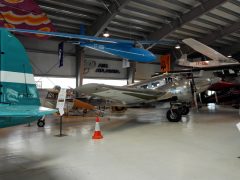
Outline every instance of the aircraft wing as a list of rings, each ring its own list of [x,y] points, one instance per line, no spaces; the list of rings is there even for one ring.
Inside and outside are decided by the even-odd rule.
[[[44,35],[56,37],[66,38],[72,43],[80,45],[81,47],[85,47],[99,51],[104,53],[111,54],[116,56],[134,61],[141,62],[149,62],[154,61],[156,60],[156,56],[152,53],[149,51],[142,48],[139,48],[135,47],[135,42],[130,40],[117,39],[109,38],[104,38],[100,37],[90,36],[75,34],[65,33],[53,32],[39,31],[33,30],[19,29],[7,28],[7,30],[14,32],[31,34]]]
[[[109,43],[131,44],[132,45],[136,44],[136,42],[140,44],[159,44],[173,46],[177,43],[177,41],[171,40],[166,40],[150,41],[146,40],[142,41],[137,41],[121,39],[109,38],[99,37],[91,36],[76,34],[65,33],[55,32],[40,31],[36,30],[23,29],[9,28],[5,28],[8,30],[12,32],[24,33],[33,34],[37,34],[50,36],[61,37],[63,38],[83,40],[94,42]],[[77,41],[76,42],[77,44]]]
[[[208,89],[208,90],[215,91],[220,91],[226,89],[235,88],[239,88],[240,86],[240,84],[238,83],[231,82],[219,81],[219,82],[212,84]]]
[[[9,28],[5,28],[8,30],[12,32],[24,33],[35,34],[46,35],[50,36],[59,37],[78,40],[82,40],[96,42],[107,43],[111,43],[115,44],[115,43],[132,44],[133,46],[134,42],[135,41],[119,39],[108,38],[104,38],[100,37],[90,36],[75,34],[66,33],[54,32],[39,31],[35,30],[21,29]]]
[[[99,84],[91,83],[92,84],[87,84],[77,88],[76,90],[81,93],[84,93],[90,95],[112,100],[120,103],[124,105],[130,105],[143,103],[147,103],[159,101],[165,99],[171,98],[173,96],[168,94],[168,93],[150,89],[139,89],[127,87],[110,86],[110,85]]]
[[[186,38],[188,39],[184,39],[183,42],[190,47],[196,51],[212,59],[213,60],[220,61],[218,60],[223,61],[227,61],[230,59],[220,53],[209,47],[196,40],[191,38]]]
[[[0,117],[5,117],[12,116],[10,117],[19,116],[42,116],[52,114],[58,111],[55,109],[46,108],[41,106],[25,105],[2,105],[4,106],[0,106],[1,110],[0,113]]]
[[[135,83],[128,85],[126,86],[131,87],[135,87],[148,84],[149,83],[159,80],[163,80],[162,79],[174,76],[174,74],[172,73],[164,73],[162,74],[161,74],[157,76],[155,76],[149,79],[145,80]]]

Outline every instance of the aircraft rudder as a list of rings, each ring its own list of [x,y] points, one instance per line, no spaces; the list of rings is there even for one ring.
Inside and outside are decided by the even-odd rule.
[[[177,64],[180,65],[186,66],[190,64],[190,63],[187,59],[187,54],[183,54],[177,61]]]

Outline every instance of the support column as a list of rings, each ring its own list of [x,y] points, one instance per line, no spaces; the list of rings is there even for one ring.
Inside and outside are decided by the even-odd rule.
[[[84,48],[81,48],[81,47],[77,45],[76,48],[76,87],[81,86],[83,84],[84,70]]]
[[[133,83],[134,83],[135,78],[136,66],[136,62],[130,62],[130,66],[127,70],[127,84],[129,85]]]

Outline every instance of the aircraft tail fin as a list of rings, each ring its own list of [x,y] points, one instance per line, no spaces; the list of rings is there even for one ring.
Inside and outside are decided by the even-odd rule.
[[[206,45],[196,40],[191,38],[186,38],[188,39],[184,39],[183,42],[190,47],[196,51],[208,57],[213,60],[217,61],[232,62],[232,60],[220,53]]]
[[[40,106],[40,102],[38,93],[34,79],[30,62],[26,52],[23,46],[16,37],[9,32],[5,28],[0,28],[0,103],[12,104],[17,105],[33,105]]]
[[[180,59],[177,60],[177,64],[183,66],[190,66],[190,63],[187,59],[187,54],[183,54],[180,58]]]

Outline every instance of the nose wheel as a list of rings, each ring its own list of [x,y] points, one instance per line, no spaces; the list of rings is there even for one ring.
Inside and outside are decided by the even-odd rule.
[[[174,102],[170,102],[170,108],[167,112],[166,115],[167,119],[171,122],[179,122],[181,120],[182,116],[183,115],[187,115],[189,112],[189,106],[185,103]]]
[[[170,123],[171,122],[179,122],[180,121],[182,116],[181,115],[178,110],[179,109],[169,109],[167,112],[166,116]]]
[[[37,123],[38,127],[44,127],[45,125],[45,116],[43,116],[43,117],[39,119]]]
[[[182,107],[181,105],[178,109],[178,111],[179,111],[181,115],[187,115],[188,114],[190,110],[188,109],[190,108],[184,105]]]

